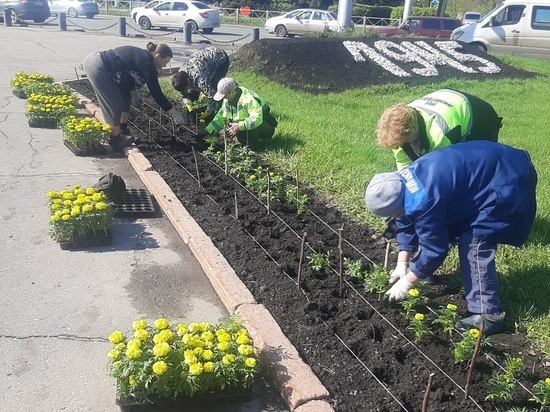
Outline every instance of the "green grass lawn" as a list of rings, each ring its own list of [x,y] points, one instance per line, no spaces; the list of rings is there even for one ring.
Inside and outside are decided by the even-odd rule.
[[[251,72],[234,72],[228,73],[244,86],[257,92],[267,100],[280,124],[272,141],[267,142],[259,154],[272,165],[292,175],[298,172],[302,180],[326,195],[339,207],[353,218],[382,229],[383,221],[368,213],[363,200],[365,185],[375,173],[396,170],[391,151],[377,147],[375,136],[376,122],[384,109],[399,102],[407,103],[438,88],[454,88],[480,97],[490,102],[504,119],[499,142],[529,151],[538,173],[537,201],[538,205],[537,216],[528,241],[521,249],[500,245],[497,257],[497,267],[500,277],[501,293],[509,327],[524,326],[541,351],[550,356],[550,179],[550,100],[547,95],[550,88],[550,61],[498,56],[506,63],[541,74],[537,78],[490,81],[449,80],[431,85],[416,87],[397,85],[372,87],[339,93],[316,95],[291,90]],[[441,268],[442,273],[458,274],[458,261],[456,251],[452,251]]]

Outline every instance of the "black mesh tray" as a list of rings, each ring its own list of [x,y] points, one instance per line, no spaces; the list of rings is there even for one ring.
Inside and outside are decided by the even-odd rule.
[[[114,202],[115,217],[129,218],[153,217],[157,215],[153,201],[149,192],[145,189],[130,189],[126,188],[124,194]]]

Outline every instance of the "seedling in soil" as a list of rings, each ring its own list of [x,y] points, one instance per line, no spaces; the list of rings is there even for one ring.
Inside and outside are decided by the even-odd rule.
[[[538,382],[534,385],[533,390],[537,398],[532,398],[531,400],[536,402],[540,405],[539,412],[547,411],[547,406],[550,406],[550,376],[545,379]]]
[[[378,293],[379,297],[383,295],[387,290],[388,274],[386,269],[382,266],[374,265],[371,270],[365,273],[364,284],[364,288],[365,292],[372,293]]]
[[[454,358],[455,364],[462,363],[472,358],[476,344],[476,341],[480,333],[478,329],[471,329],[464,332],[461,340],[457,342],[453,342],[453,346],[452,353]],[[482,340],[481,347],[488,345],[488,343],[484,337]]]
[[[404,310],[406,319],[410,319],[415,308],[420,305],[424,303],[426,299],[422,294],[420,288],[412,288],[408,293],[407,297],[401,304]]]
[[[415,341],[420,341],[425,334],[429,332],[425,315],[421,313],[416,313],[412,318],[410,323],[407,328],[408,329],[414,331],[415,335]]]
[[[365,278],[362,270],[362,264],[361,260],[354,260],[350,258],[344,257],[344,271],[345,275],[351,278],[356,279],[361,281]]]
[[[438,310],[438,314],[436,318],[432,323],[441,325],[445,333],[449,334],[449,337],[452,337],[452,335],[457,318],[456,309],[457,311],[457,306],[449,302],[446,307],[441,306]]]
[[[505,373],[500,373],[494,371],[489,383],[493,390],[484,398],[489,401],[509,401],[513,399],[513,392],[516,387],[517,381],[517,376],[524,370],[524,364],[522,358],[514,358],[506,354],[506,358],[504,365]]]
[[[317,273],[325,275],[329,273],[331,269],[330,256],[330,250],[325,253],[315,253],[307,257],[310,265],[313,271]]]

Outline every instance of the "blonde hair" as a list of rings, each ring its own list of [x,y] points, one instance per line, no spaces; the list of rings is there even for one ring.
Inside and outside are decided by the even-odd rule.
[[[414,141],[418,136],[418,126],[415,111],[412,107],[399,103],[385,110],[379,120],[377,124],[376,132],[378,144],[384,148],[396,148],[400,147],[406,142]]]

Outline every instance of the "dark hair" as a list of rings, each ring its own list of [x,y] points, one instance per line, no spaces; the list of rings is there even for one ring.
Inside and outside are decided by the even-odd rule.
[[[198,100],[200,95],[200,91],[194,86],[188,73],[184,71],[179,71],[172,76],[171,81],[173,87],[182,94],[183,97],[187,98],[192,101]]]
[[[149,52],[154,53],[158,53],[159,57],[164,58],[170,57],[171,58],[173,57],[173,53],[170,47],[167,45],[163,43],[158,43],[149,42],[146,47]]]

